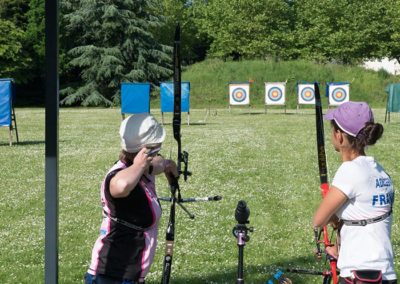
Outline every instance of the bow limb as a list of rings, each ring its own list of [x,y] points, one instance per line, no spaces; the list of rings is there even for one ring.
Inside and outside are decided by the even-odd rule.
[[[173,63],[174,67],[173,83],[174,89],[174,101],[173,124],[173,131],[174,137],[177,142],[178,150],[178,162],[177,160],[178,173],[180,173],[181,169],[182,156],[181,147],[181,60],[180,49],[181,41],[180,37],[181,37],[180,25],[178,24],[175,31]]]
[[[322,106],[320,93],[319,86],[317,82],[314,83],[315,97],[316,123],[317,143],[318,162],[319,168],[320,184],[321,194],[324,199],[329,189],[327,169],[327,162],[325,150],[324,132],[324,128],[322,112]],[[337,284],[338,282],[337,272],[336,259],[328,256],[328,259],[330,263],[330,270],[333,281],[333,284]],[[323,239],[323,243],[325,248],[333,246],[332,245],[329,239],[328,229],[327,226],[323,226],[322,229]],[[315,236],[317,248],[317,253],[320,257],[321,252],[319,236],[322,232],[314,231]]]
[[[175,33],[173,56],[173,68],[174,73],[173,77],[174,91],[174,105],[172,127],[173,125],[173,134],[178,146],[178,160],[177,162],[178,174],[180,174],[182,156],[181,151],[181,136],[180,132],[181,120],[181,77],[180,54],[180,27],[178,23]],[[180,193],[178,180],[179,176],[170,181],[171,197],[171,204],[170,213],[166,235],[166,246],[163,266],[162,279],[161,284],[169,284],[170,275],[172,270],[172,262],[175,233],[175,209],[180,197]],[[178,191],[178,200],[176,195]]]

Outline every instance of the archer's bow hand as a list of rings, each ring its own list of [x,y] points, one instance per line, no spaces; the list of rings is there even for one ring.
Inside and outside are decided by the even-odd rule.
[[[325,252],[327,257],[329,260],[333,259],[337,259],[338,257],[338,252],[337,245],[333,245],[329,247],[327,247],[325,248]]]
[[[169,184],[172,186],[176,186],[178,183],[178,179],[179,175],[176,163],[174,161],[166,159],[164,162],[164,173],[167,179]]]

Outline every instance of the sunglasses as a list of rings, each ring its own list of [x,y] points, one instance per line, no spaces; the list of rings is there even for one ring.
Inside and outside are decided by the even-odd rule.
[[[149,150],[146,154],[149,156],[155,156],[161,149],[161,147],[158,147],[154,148],[148,148]]]

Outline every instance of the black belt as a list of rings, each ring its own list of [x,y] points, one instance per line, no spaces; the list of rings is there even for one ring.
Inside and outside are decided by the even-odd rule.
[[[122,219],[116,217],[112,217],[109,213],[104,210],[103,211],[104,216],[109,218],[111,220],[115,222],[120,224],[138,231],[142,231],[146,230],[144,228],[128,222]]]
[[[368,224],[370,224],[378,222],[383,220],[390,216],[392,213],[392,208],[391,210],[382,215],[378,217],[368,219],[360,220],[342,220],[345,225],[352,226],[365,226]]]

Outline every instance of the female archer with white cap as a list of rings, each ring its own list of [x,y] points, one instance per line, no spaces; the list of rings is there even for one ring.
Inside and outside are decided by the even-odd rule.
[[[329,110],[324,118],[331,121],[332,133],[331,140],[335,149],[340,155],[343,162],[335,174],[330,190],[319,206],[313,218],[313,227],[320,227],[325,225],[336,217],[341,221],[339,253],[335,248],[327,248],[327,253],[337,258],[340,271],[339,283],[381,283],[392,284],[397,283],[393,260],[393,251],[391,241],[392,210],[394,199],[394,190],[391,178],[374,158],[366,155],[365,148],[370,145],[374,145],[383,134],[383,125],[375,123],[372,111],[366,102],[348,102],[341,105],[336,109]]]
[[[103,220],[101,225],[100,234],[93,248],[91,264],[85,276],[85,284],[130,284],[143,283],[153,260],[157,242],[158,221],[161,215],[161,209],[155,189],[155,175],[164,173],[170,183],[178,174],[176,164],[172,161],[157,155],[165,138],[165,130],[150,114],[135,114],[123,120],[120,127],[121,147],[122,148],[119,159],[107,173],[102,183],[100,191],[103,210]]]

